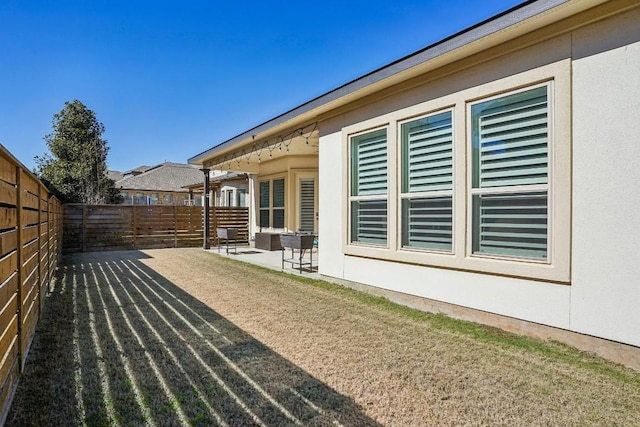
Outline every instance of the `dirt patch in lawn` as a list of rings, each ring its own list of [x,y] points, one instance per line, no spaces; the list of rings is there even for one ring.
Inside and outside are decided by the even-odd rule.
[[[172,249],[135,252],[94,253],[69,257],[49,299],[7,425],[110,425],[119,424],[184,425],[529,425],[640,425],[640,374],[558,344],[543,343],[473,324],[410,310],[345,288],[269,271],[197,249]]]

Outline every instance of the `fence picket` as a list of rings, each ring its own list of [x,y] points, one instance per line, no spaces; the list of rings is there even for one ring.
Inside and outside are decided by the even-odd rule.
[[[62,222],[60,202],[49,194],[43,184],[0,144],[0,240],[0,426],[4,423],[33,338],[44,300],[44,294],[47,290],[59,261],[61,252],[60,241]]]
[[[140,206],[64,204],[63,251],[68,253],[82,251],[120,250],[203,246],[203,208],[195,206]],[[248,226],[248,208],[210,207],[210,243],[215,243],[216,236],[215,227],[238,228],[238,243],[248,243],[249,239]]]

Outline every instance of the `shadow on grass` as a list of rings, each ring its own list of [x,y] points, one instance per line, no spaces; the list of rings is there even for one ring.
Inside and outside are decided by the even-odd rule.
[[[337,392],[291,363],[139,261],[145,255],[139,252],[74,255],[67,258],[60,268],[55,288],[50,295],[7,421],[7,425],[192,425],[275,426],[298,425],[346,425],[373,426],[378,424],[366,416],[351,399]]]

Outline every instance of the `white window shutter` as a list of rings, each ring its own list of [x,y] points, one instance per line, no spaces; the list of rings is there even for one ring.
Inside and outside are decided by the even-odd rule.
[[[475,196],[474,206],[479,211],[477,215],[478,223],[473,226],[478,234],[477,239],[477,252],[511,256],[546,259],[547,255],[548,213],[546,192],[516,194]]]
[[[453,219],[451,190],[453,186],[453,150],[452,111],[446,111],[404,123],[401,128],[402,142],[402,191],[403,195],[402,206],[402,247],[451,251],[453,238]]]
[[[351,142],[352,169],[351,174],[351,196],[356,199],[351,201],[351,242],[385,245],[387,241],[387,133],[385,128],[352,137]]]
[[[546,184],[548,173],[548,112],[546,86],[506,98],[507,102],[497,102],[482,111],[478,116],[479,156],[478,168],[480,188],[489,187],[538,184]]]
[[[410,192],[420,192],[444,190],[450,190],[452,186],[452,172],[453,168],[452,153],[452,125],[451,112],[446,112],[407,124],[408,130],[406,149],[406,177],[407,183],[405,191]]]
[[[548,259],[548,172],[549,120],[548,87],[547,85],[483,102],[472,106],[474,164],[473,179],[474,194],[473,199],[473,253],[489,254],[538,259]]]
[[[409,199],[403,200],[403,222],[406,226],[404,227],[403,246],[431,249],[446,250],[451,250],[452,244],[452,197],[443,197],[441,198]]]
[[[367,134],[354,138],[354,159],[355,157],[354,172],[356,175],[354,194],[362,196],[367,195],[385,194],[387,190],[387,145],[386,130],[382,130]]]
[[[362,243],[366,243],[384,245],[387,241],[387,204],[386,200],[370,200],[366,201],[358,201],[352,202],[352,241]]]
[[[300,179],[300,231],[312,232],[315,231],[315,183],[313,178],[306,179]]]

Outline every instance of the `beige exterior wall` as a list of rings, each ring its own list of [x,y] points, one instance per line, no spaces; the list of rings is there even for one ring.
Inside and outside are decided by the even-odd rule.
[[[536,33],[537,44],[527,36],[404,83],[330,115],[320,122],[320,210],[328,213],[320,229],[322,259],[319,272],[325,275],[583,333],[640,346],[640,312],[634,302],[640,301],[639,268],[634,256],[640,237],[638,217],[640,199],[635,188],[640,176],[636,163],[640,156],[640,46],[640,9],[636,8],[567,33],[550,38],[543,28]],[[467,138],[465,102],[552,80],[553,124],[550,185],[552,215],[550,221],[552,256],[551,268],[522,262],[485,259],[478,261],[469,256],[466,232],[456,235],[454,256],[447,256],[424,253],[397,255],[395,231],[390,232],[390,250],[354,246],[348,243],[348,134],[381,126],[389,126],[389,144],[395,144],[396,121],[443,108],[453,108],[457,122],[454,126],[455,138]],[[467,227],[468,199],[464,188],[456,189],[454,215],[455,227]],[[397,198],[397,175],[389,180],[389,227],[396,227],[398,211],[392,199]],[[464,169],[466,153],[454,152],[455,164]],[[554,29],[568,28],[562,22],[554,25]],[[398,160],[390,152],[389,163]],[[340,174],[336,172],[336,165],[342,165]],[[516,51],[525,41],[528,46]],[[584,15],[593,20],[594,13]]]
[[[585,28],[573,34],[573,50],[575,57],[573,65],[573,129],[574,186],[573,193],[573,272],[571,326],[578,331],[640,346],[640,267],[638,250],[640,241],[640,8],[635,11]]]

